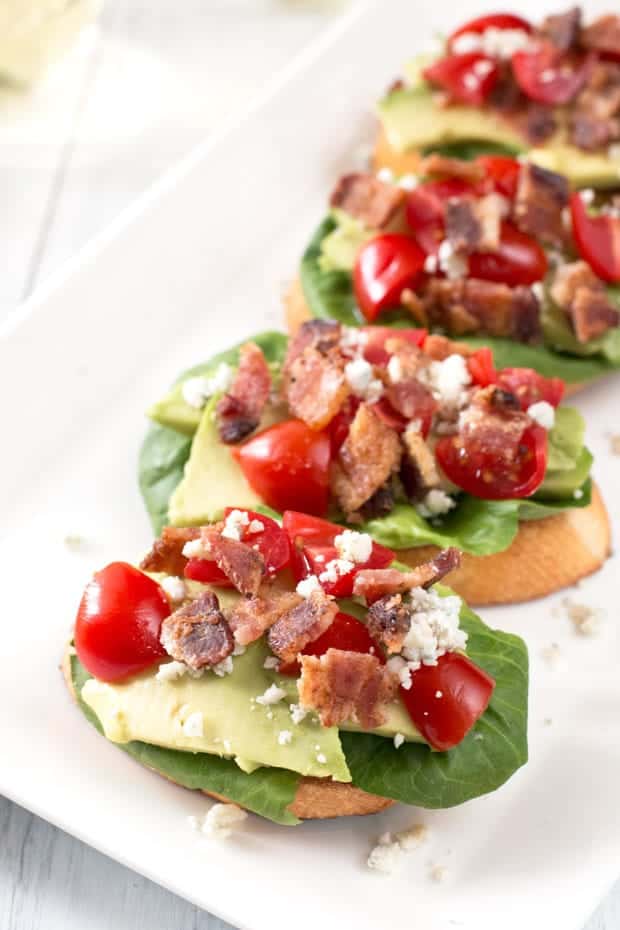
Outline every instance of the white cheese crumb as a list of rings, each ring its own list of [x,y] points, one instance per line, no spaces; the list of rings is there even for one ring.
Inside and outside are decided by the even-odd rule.
[[[357,564],[367,562],[370,558],[373,546],[372,537],[368,534],[355,531],[346,528],[342,533],[336,536],[334,540],[334,544],[341,559],[350,562]]]
[[[327,563],[324,571],[319,576],[320,583],[333,583],[337,582],[339,578],[351,572],[354,568],[354,563],[349,560],[343,559],[334,559]]]
[[[233,663],[232,658],[230,655],[219,663],[211,667],[216,676],[221,677],[232,673],[233,669]]]
[[[236,642],[234,646],[232,655],[236,657],[244,654],[246,650],[246,646],[242,644]]]
[[[530,418],[547,430],[553,429],[555,421],[555,410],[552,405],[545,401],[540,401],[528,406],[527,413]]]
[[[406,173],[400,177],[397,181],[397,186],[407,191],[412,191],[418,186],[419,182],[419,178],[415,175],[411,173]]]
[[[379,400],[383,393],[383,386],[382,382],[374,377],[374,370],[372,365],[361,356],[352,360],[345,365],[345,378],[354,394],[370,403],[374,403]]]
[[[401,360],[396,354],[390,357],[387,366],[387,371],[389,379],[392,384],[396,384],[403,380],[403,368]]]
[[[182,724],[182,729],[185,736],[190,737],[202,737],[204,734],[204,720],[202,712],[196,711],[188,716]]]
[[[324,753],[320,752],[316,754],[316,759],[319,764],[323,765],[327,764],[327,758]]]
[[[397,833],[395,837],[404,851],[411,851],[419,846],[428,839],[428,828],[423,824],[414,824],[411,827]]]
[[[233,371],[227,363],[221,363],[211,377],[198,376],[187,379],[182,386],[182,394],[185,401],[191,406],[197,409],[201,409],[213,394],[228,390],[233,380]]]
[[[573,491],[573,498],[577,500],[580,500],[583,496],[584,494],[583,489],[579,488],[578,488]]]
[[[185,583],[180,577],[168,576],[161,581],[160,585],[168,597],[173,601],[181,601],[186,597],[187,589]]]
[[[305,598],[310,597],[313,592],[322,589],[318,578],[314,575],[311,575],[299,581],[296,587],[296,593]]]
[[[233,510],[226,518],[221,534],[224,537],[238,541],[242,539],[246,528],[248,528],[250,521],[248,514],[246,512],[238,510]]]
[[[594,201],[595,197],[595,193],[593,189],[588,188],[580,191],[580,195],[583,202],[587,205],[591,205]]]
[[[265,528],[264,522],[256,519],[252,519],[249,524],[248,529],[248,533],[256,533],[263,532]]]
[[[428,274],[435,274],[438,269],[438,261],[437,256],[433,254],[429,254],[426,258],[424,264],[424,271]]]
[[[466,258],[456,252],[452,243],[447,239],[443,239],[439,246],[437,253],[437,259],[439,267],[444,273],[448,279],[458,279],[463,277],[467,274],[468,266]]]
[[[440,699],[443,697],[443,693],[441,690],[437,690],[435,693],[435,697],[436,699]]]
[[[459,626],[461,599],[456,596],[441,597],[434,591],[415,587],[410,593],[410,599],[414,609],[410,627],[403,644],[402,654],[413,672],[422,665],[436,665],[439,658],[446,653],[466,649],[467,635]]]
[[[285,690],[272,683],[265,691],[262,695],[256,697],[256,703],[263,705],[263,706],[276,704],[286,696]]]
[[[174,681],[179,679],[187,673],[188,668],[183,662],[175,661],[171,661],[160,665],[155,677],[155,681],[165,682]]]
[[[278,668],[279,664],[279,659],[275,656],[269,656],[264,660],[263,667],[269,670],[274,670]]]
[[[392,184],[394,181],[394,173],[390,168],[384,167],[379,170],[376,174],[377,179],[383,183]]]
[[[231,741],[228,739],[223,739],[223,745],[225,753],[229,754],[229,756],[232,752],[232,748]]]
[[[300,724],[305,718],[308,712],[299,704],[289,704],[290,715],[293,723],[296,725]]]
[[[367,334],[353,327],[343,327],[339,343],[340,348],[345,355],[350,356],[355,356],[362,351],[368,340]]]
[[[387,660],[386,666],[399,680],[400,685],[406,690],[410,690],[412,683],[412,677],[411,679],[412,670],[404,658],[396,655]]]
[[[219,803],[213,806],[206,815],[202,827],[202,833],[218,839],[227,839],[247,818],[247,813],[236,805]]]
[[[542,302],[544,298],[544,287],[541,281],[536,281],[531,286],[531,290],[535,298],[540,302]]]
[[[446,514],[456,506],[456,503],[452,497],[443,490],[438,488],[430,490],[421,501],[415,504],[416,509],[421,516],[425,518],[430,518]]]
[[[289,730],[281,730],[278,735],[278,744],[281,746],[289,745],[292,740],[292,732]]]
[[[441,883],[445,878],[447,874],[447,869],[442,865],[438,864],[431,867],[430,876],[433,881],[437,883]]]
[[[396,733],[393,738],[393,742],[396,749],[400,748],[400,747],[405,741],[405,736],[401,733]]]
[[[531,39],[527,32],[521,29],[500,29],[496,27],[489,27],[483,33],[467,32],[463,33],[451,42],[451,52],[456,55],[467,54],[473,52],[479,52],[492,58],[510,60],[515,52],[526,49],[530,46]]]
[[[573,624],[576,632],[584,636],[590,636],[598,633],[600,620],[603,614],[602,610],[591,607],[587,605],[578,603],[567,597],[562,600],[562,605],[568,617]]]
[[[442,361],[434,361],[428,366],[420,371],[419,379],[431,389],[435,398],[442,407],[454,408],[458,409],[463,406],[467,399],[466,387],[471,383],[471,378],[466,361],[461,355],[453,354]]]
[[[402,860],[403,854],[413,851],[427,838],[428,832],[426,827],[420,823],[398,833],[394,837],[388,831],[380,836],[377,844],[371,851],[367,860],[368,868],[387,874],[394,872]]]
[[[183,556],[189,559],[196,558],[202,558],[205,554],[205,550],[201,539],[189,540],[184,545],[182,551]]]

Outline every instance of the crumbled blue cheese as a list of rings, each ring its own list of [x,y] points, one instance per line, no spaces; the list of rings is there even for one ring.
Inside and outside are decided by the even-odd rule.
[[[319,764],[323,765],[327,764],[327,758],[324,753],[320,752],[318,752],[316,756],[316,760]]]
[[[161,580],[160,585],[166,594],[172,601],[177,602],[181,601],[186,597],[187,591],[185,583],[180,577],[168,576]]]
[[[221,363],[212,376],[195,376],[184,381],[182,387],[182,394],[185,401],[191,406],[200,410],[206,404],[207,400],[215,394],[228,390],[233,380],[233,369],[226,363]]]
[[[415,587],[410,593],[410,599],[414,609],[409,630],[403,644],[401,655],[407,662],[408,668],[413,672],[423,665],[436,665],[439,658],[446,653],[465,649],[467,642],[467,634],[459,626],[461,599],[456,596],[441,597],[434,591]]]
[[[393,835],[388,831],[379,837],[377,845],[371,850],[367,862],[368,868],[388,874],[394,872],[400,864],[404,853],[409,853],[416,849],[428,838],[428,828],[422,824],[414,824],[409,828]]]
[[[334,559],[326,564],[325,569],[319,576],[320,583],[336,583],[340,577],[346,575],[354,569],[354,563],[347,559]]]
[[[314,575],[311,575],[299,581],[296,587],[296,593],[305,598],[310,597],[313,592],[321,589],[321,585],[318,578]]]
[[[474,32],[464,32],[451,41],[451,53],[461,55],[477,52],[492,58],[510,60],[515,52],[527,49],[531,44],[531,38],[526,31],[518,28],[510,29],[502,29],[495,27],[490,27],[480,33]]]
[[[221,839],[227,839],[247,818],[247,812],[236,805],[228,803],[217,803],[211,807],[203,821],[201,829],[203,833],[214,838]]]
[[[177,680],[186,675],[195,679],[202,677],[205,670],[201,669],[195,670],[181,662],[175,660],[173,661],[164,663],[160,665],[155,677],[156,681],[167,682]]]
[[[368,335],[359,329],[352,327],[343,327],[339,343],[341,351],[346,355],[351,355],[355,356],[362,352],[368,340]]]
[[[540,302],[542,302],[544,298],[544,287],[541,281],[537,281],[531,285],[531,289],[532,293],[536,299]]]
[[[374,377],[374,371],[373,367],[367,360],[360,356],[347,363],[344,371],[346,380],[354,394],[364,400],[370,403],[374,403],[378,401],[382,395],[384,390],[383,383],[378,379]]]
[[[406,173],[398,178],[397,183],[396,181],[397,186],[407,191],[411,191],[415,189],[420,182],[419,178],[415,175],[411,173]]]
[[[580,191],[580,196],[585,205],[591,205],[594,201],[595,197],[595,193],[593,189],[589,188]]]
[[[401,744],[402,746],[405,741],[405,736],[401,733],[396,733],[393,738],[393,743],[396,749],[400,748]]]
[[[555,410],[553,406],[546,401],[539,401],[529,406],[527,410],[528,416],[535,422],[547,430],[551,430],[555,422]]]
[[[403,368],[401,360],[397,355],[392,355],[389,360],[387,366],[387,373],[391,384],[398,384],[403,378]]]
[[[197,711],[190,714],[185,720],[182,725],[182,729],[185,736],[199,738],[204,736],[204,720],[202,712]]]
[[[437,256],[433,254],[428,254],[424,262],[424,271],[428,274],[435,274],[438,269],[438,261]]]
[[[289,730],[281,730],[278,735],[278,744],[281,746],[289,745],[292,740],[292,732]]]
[[[415,505],[418,512],[423,518],[431,518],[446,514],[456,506],[455,500],[442,489],[432,489],[426,494],[424,498]]]
[[[371,556],[373,544],[370,534],[354,531],[346,528],[342,533],[336,536],[334,540],[334,544],[341,559],[355,564],[367,562]]]
[[[390,184],[394,183],[394,172],[389,168],[385,167],[376,172],[376,176],[378,180],[384,183]]]
[[[286,695],[286,691],[274,684],[271,684],[262,695],[256,697],[256,703],[266,706],[275,704],[282,700]]]
[[[243,537],[245,529],[249,527],[250,521],[249,515],[244,511],[236,510],[232,510],[225,519],[224,526],[221,533],[222,536],[233,540],[240,541]]]
[[[297,725],[303,721],[307,715],[308,711],[299,704],[290,704],[289,707],[290,715],[293,723]]]
[[[394,655],[388,659],[386,665],[389,671],[397,677],[401,686],[406,690],[410,690],[412,683],[411,675],[412,671],[404,658],[399,655]]]
[[[459,409],[466,403],[468,395],[466,389],[471,383],[471,376],[464,357],[457,354],[452,354],[442,361],[434,361],[428,366],[420,370],[419,379],[429,387],[440,406]]]
[[[275,670],[278,668],[280,660],[275,656],[269,656],[264,659],[263,668],[270,670]]]
[[[183,556],[189,559],[196,558],[203,558],[206,553],[204,546],[201,539],[189,540],[184,545],[182,551]]]
[[[233,663],[232,658],[230,655],[219,663],[213,666],[212,665],[212,670],[216,676],[221,677],[232,673],[233,669]]]
[[[439,269],[444,272],[447,278],[452,280],[463,278],[467,274],[468,266],[466,258],[457,252],[450,240],[444,239],[439,245],[437,253],[437,258]]]
[[[248,526],[248,532],[251,534],[262,532],[265,530],[265,526],[263,522],[257,519],[252,519]]]

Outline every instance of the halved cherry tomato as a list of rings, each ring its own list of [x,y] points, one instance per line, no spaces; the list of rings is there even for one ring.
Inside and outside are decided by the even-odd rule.
[[[461,35],[467,33],[473,33],[482,34],[491,28],[501,30],[520,30],[530,34],[532,31],[532,26],[528,21],[517,15],[502,13],[486,15],[470,20],[453,32],[448,39],[448,47],[452,50],[452,45],[455,39]]]
[[[445,205],[449,199],[477,193],[473,185],[461,179],[451,178],[421,184],[408,194],[406,208],[406,214],[407,222],[415,237],[421,247],[427,255],[436,253],[440,243],[445,236]]]
[[[547,462],[547,431],[536,424],[525,429],[520,439],[515,457],[509,459],[476,443],[465,444],[459,435],[442,437],[438,442],[435,449],[437,460],[448,478],[461,489],[476,497],[489,500],[521,498],[529,496],[539,488],[544,478]]]
[[[160,630],[162,622],[171,613],[169,602],[162,588],[151,578],[129,564],[115,561],[96,573],[86,587],[78,609],[75,628],[75,646],[79,660],[93,677],[112,683],[147,669],[167,654],[160,642]]]
[[[499,371],[495,382],[500,388],[513,394],[519,399],[522,410],[527,410],[532,404],[542,401],[546,401],[554,407],[558,407],[562,400],[565,392],[565,384],[563,380],[557,377],[547,378],[532,369],[524,368],[506,368]]]
[[[303,655],[322,656],[331,648],[335,649],[375,655],[384,664],[384,658],[380,648],[370,635],[367,628],[361,621],[349,614],[339,612],[335,617],[330,627],[317,639],[306,646],[302,651]],[[301,670],[299,661],[294,661],[279,665],[278,673],[289,676],[297,676]]]
[[[353,272],[353,280],[356,299],[363,314],[369,322],[373,322],[381,311],[398,306],[402,292],[406,288],[413,288],[420,277],[423,270],[425,255],[413,238],[399,234],[383,234],[370,240],[358,251]]]
[[[272,576],[290,563],[290,547],[288,536],[274,520],[262,514],[243,508],[226,507],[225,516],[229,515],[233,510],[241,510],[248,514],[250,522],[254,520],[262,522],[264,529],[257,532],[251,532],[247,528],[241,540],[250,545],[255,546],[264,558],[266,574]],[[209,583],[224,587],[231,587],[232,583],[213,560],[193,558],[187,562],[184,573],[185,577],[205,583]]]
[[[330,440],[331,450],[332,456],[336,456],[348,435],[351,424],[354,419],[361,402],[360,399],[353,395],[349,395],[340,410],[330,422],[327,428]]]
[[[614,283],[620,282],[620,220],[608,214],[589,215],[585,203],[579,193],[573,193],[570,200],[570,206],[574,238],[580,254],[599,277],[606,281]]]
[[[449,750],[461,742],[487,708],[495,687],[495,680],[467,657],[459,653],[445,653],[435,666],[424,665],[413,674],[411,689],[400,689],[401,697],[416,727],[433,748],[440,751]]]
[[[491,252],[476,252],[470,255],[468,261],[468,273],[470,277],[506,284],[510,286],[527,285],[542,280],[546,273],[548,264],[545,252],[535,239],[522,232],[510,223],[502,222],[499,248]]]
[[[290,420],[278,424],[260,433],[241,446],[232,449],[232,454],[240,465],[245,477],[250,485],[266,504],[280,511],[295,507],[313,514],[323,514],[327,510],[329,487],[330,440],[326,433],[314,431],[300,420]]]
[[[515,159],[509,156],[493,155],[481,155],[476,158],[476,162],[482,166],[486,175],[485,179],[481,184],[481,192],[486,193],[492,190],[512,200],[515,196],[521,168],[521,164]]]
[[[492,350],[487,347],[482,347],[467,358],[467,364],[470,375],[474,384],[481,387],[486,387],[496,382],[497,378],[497,372],[494,365]]]
[[[465,54],[451,54],[434,62],[422,71],[423,77],[430,83],[439,87],[448,93],[451,100],[478,106],[486,101],[497,81],[499,74],[499,66],[494,59],[478,52],[472,52]]]
[[[547,41],[539,41],[532,49],[517,51],[512,58],[512,69],[518,85],[529,98],[539,103],[549,105],[564,105],[570,102],[585,84],[597,57],[592,55],[575,59],[562,54],[553,44]]]
[[[386,342],[391,339],[398,339],[403,340],[418,348],[422,347],[428,334],[426,329],[398,328],[375,326],[361,328],[362,333],[366,336],[363,351],[364,358],[373,365],[386,366],[392,354],[385,349]]]

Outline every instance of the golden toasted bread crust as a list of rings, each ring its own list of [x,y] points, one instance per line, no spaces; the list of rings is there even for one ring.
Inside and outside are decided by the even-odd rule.
[[[292,814],[300,819],[324,819],[344,816],[365,815],[376,813],[385,809],[393,804],[392,800],[367,793],[352,785],[335,782],[330,779],[322,779],[310,777],[302,777],[298,786],[295,797],[289,808]],[[67,687],[73,699],[76,699],[71,673],[70,653],[68,648],[62,659],[61,668]],[[203,793],[223,802],[230,801],[226,796],[204,791]]]

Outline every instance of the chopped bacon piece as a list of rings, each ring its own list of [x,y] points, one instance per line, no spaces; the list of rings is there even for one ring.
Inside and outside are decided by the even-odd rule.
[[[527,140],[533,145],[540,145],[546,142],[556,131],[558,127],[557,121],[552,108],[534,103],[529,103],[524,110],[524,130]]]
[[[471,448],[477,446],[483,449],[499,463],[509,464],[514,460],[522,434],[531,422],[527,414],[521,411],[518,397],[491,385],[474,392],[471,404],[461,414],[459,422],[459,431],[465,445]]]
[[[587,151],[594,151],[608,145],[620,137],[620,65],[609,62],[598,62],[591,71],[586,84],[576,99],[574,111],[571,115],[570,121],[571,141],[580,148]]]
[[[316,590],[281,616],[270,628],[267,635],[269,645],[273,652],[285,663],[294,661],[305,646],[319,637],[330,627],[338,611],[337,601],[329,598],[322,590]]]
[[[458,335],[473,333],[485,333],[495,336],[507,336],[523,342],[536,342],[540,336],[540,305],[530,287],[520,286],[511,288],[507,285],[473,278],[454,280],[434,278],[429,281],[424,293],[424,302],[431,324]],[[429,338],[424,345],[426,350]]]
[[[363,569],[356,575],[354,583],[354,595],[362,597],[369,603],[373,603],[386,595],[402,594],[417,587],[427,588],[441,580],[444,576],[459,567],[461,555],[458,549],[451,547],[441,551],[435,558],[407,572],[402,572],[396,569]]]
[[[513,210],[514,222],[523,232],[554,245],[562,245],[566,238],[562,211],[568,205],[569,193],[568,180],[563,176],[528,162],[521,166]]]
[[[421,370],[428,367],[430,361],[423,351],[407,341],[396,337],[386,340],[386,349],[391,357],[387,370],[387,382],[385,388],[385,395],[392,407],[407,419],[411,419],[419,415],[420,411],[433,407],[434,403],[431,392],[418,379]]]
[[[383,646],[388,653],[400,653],[410,628],[412,613],[411,605],[403,604],[402,594],[388,594],[373,602],[367,614],[367,625],[372,638]]]
[[[566,52],[578,45],[581,26],[581,8],[576,6],[571,8],[564,13],[547,16],[543,21],[540,28],[540,33],[556,47],[559,51]]]
[[[526,104],[526,99],[515,79],[509,62],[501,62],[499,66],[499,76],[489,95],[488,101],[491,106],[507,116],[511,116]]]
[[[398,218],[403,209],[406,198],[406,192],[398,186],[385,183],[371,174],[353,173],[341,177],[331,196],[330,203],[332,207],[341,209],[362,222],[369,229],[384,230]]]
[[[321,657],[301,656],[302,674],[298,682],[300,705],[317,712],[322,725],[326,727],[338,726],[347,722],[356,722],[365,729],[372,729],[384,723],[386,718],[384,706],[396,697],[397,680],[376,657],[366,654],[330,649]]]
[[[314,319],[305,322],[300,326],[295,335],[289,341],[286,358],[283,367],[284,372],[288,371],[294,361],[303,353],[306,348],[314,348],[323,355],[327,355],[329,351],[338,348],[342,332],[342,328],[340,323],[323,320]]]
[[[201,529],[201,540],[207,556],[211,558],[239,592],[246,595],[255,595],[258,591],[263,578],[265,567],[265,562],[261,553],[254,549],[251,545],[223,536],[217,526],[208,526]]]
[[[434,360],[439,361],[443,361],[451,355],[456,354],[460,355],[466,358],[475,353],[476,349],[465,343],[454,341],[442,335],[434,334],[430,334],[426,339],[424,343],[424,353]]]
[[[401,467],[401,477],[408,497],[413,500],[420,499],[429,489],[439,486],[440,478],[433,451],[424,439],[420,432],[408,428],[403,435],[405,451]]]
[[[400,302],[411,314],[418,325],[423,328],[427,328],[429,324],[428,316],[423,302],[421,298],[409,288],[405,288],[401,293]]]
[[[594,273],[588,264],[583,260],[558,266],[550,291],[552,299],[568,315],[577,338],[580,342],[585,342],[604,334],[607,330],[620,324],[620,314],[608,296],[604,284]]]
[[[587,49],[620,55],[620,16],[616,14],[608,14],[600,17],[581,30],[580,40],[583,47]]]
[[[233,652],[234,644],[232,633],[220,610],[217,596],[211,591],[205,591],[202,595],[171,614],[163,621],[160,638],[162,644],[170,656],[196,670],[204,667],[217,665]]]
[[[456,197],[449,200],[446,205],[446,235],[455,251],[468,254],[478,251],[491,251],[497,249],[499,245],[504,199],[496,194],[490,194],[478,200],[465,197]]]
[[[421,175],[456,178],[475,183],[484,180],[485,168],[477,162],[443,156],[434,152],[423,159],[419,168]]]
[[[265,406],[269,398],[271,387],[271,375],[263,353],[259,347],[253,343],[247,343],[241,348],[239,366],[230,390],[221,398],[217,405],[216,411],[219,435],[223,442],[229,444],[238,442],[254,431],[259,424]]]
[[[337,459],[333,462],[330,477],[331,489],[345,515],[353,514],[374,495],[376,491],[384,485],[399,466],[401,455],[401,448],[397,432],[386,424],[368,405],[362,403],[358,408],[347,437],[340,449]]]
[[[326,426],[338,412],[349,393],[349,388],[345,378],[343,359],[331,352],[326,356],[314,348],[308,347],[295,359],[285,373],[283,383],[283,389],[291,414],[302,420],[312,429],[319,430]]]
[[[268,590],[248,599],[241,599],[234,605],[226,611],[226,618],[233,632],[236,642],[242,645],[247,645],[257,640],[285,614],[300,603],[302,598],[294,592],[272,590]]]
[[[607,146],[620,137],[620,123],[617,119],[599,118],[586,112],[579,111],[572,115],[570,122],[570,139],[575,146],[585,151],[596,151]]]
[[[199,527],[184,527],[180,528],[167,526],[162,529],[160,537],[153,543],[152,547],[140,564],[141,570],[149,572],[162,572],[176,576],[182,576],[188,560],[182,553],[183,548],[186,543],[193,540],[199,539],[201,531]]]

